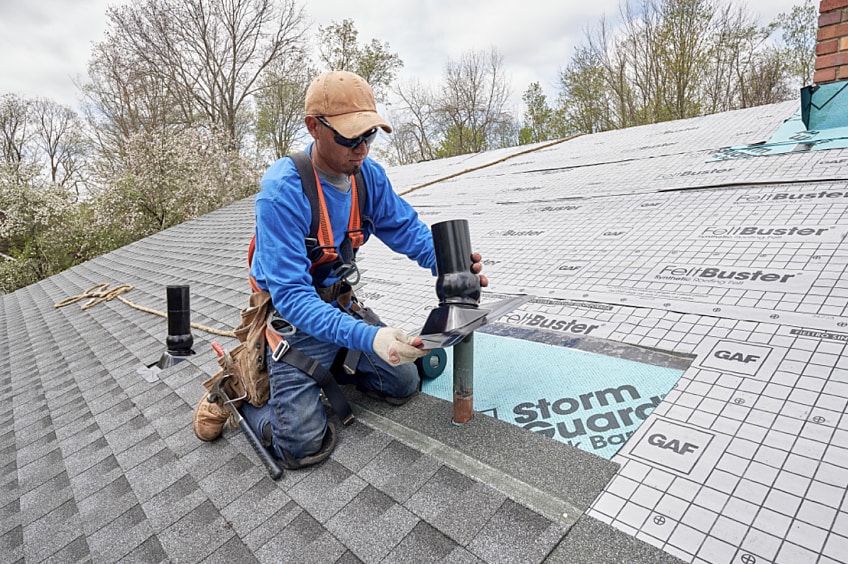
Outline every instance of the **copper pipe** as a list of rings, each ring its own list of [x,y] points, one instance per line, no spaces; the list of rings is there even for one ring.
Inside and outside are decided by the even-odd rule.
[[[473,333],[470,333],[459,343],[454,346],[453,371],[453,415],[452,424],[461,425],[470,421],[473,415],[473,384],[474,360]]]

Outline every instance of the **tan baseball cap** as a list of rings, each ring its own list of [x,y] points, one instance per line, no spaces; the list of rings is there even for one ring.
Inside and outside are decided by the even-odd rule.
[[[306,115],[323,116],[342,136],[354,138],[375,127],[379,127],[391,134],[392,128],[376,111],[376,104],[372,89],[364,79],[352,72],[338,70],[323,73],[313,80],[307,90],[305,104]]]

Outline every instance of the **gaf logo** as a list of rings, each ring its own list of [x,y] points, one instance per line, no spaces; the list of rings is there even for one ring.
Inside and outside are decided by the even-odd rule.
[[[627,227],[620,228],[610,228],[603,231],[598,234],[595,238],[602,239],[621,239],[630,232],[631,228]]]
[[[684,455],[688,453],[693,453],[701,447],[695,443],[683,442],[679,439],[669,438],[661,433],[654,433],[648,437],[648,444],[664,449],[670,450],[679,455]]]
[[[591,264],[590,262],[576,261],[569,262],[557,265],[551,272],[553,275],[562,276],[572,276],[577,274]]]
[[[700,364],[700,366],[721,371],[750,376],[754,376],[766,360],[772,351],[771,347],[740,342],[720,340],[713,347]]]
[[[720,350],[715,353],[716,358],[746,363],[757,362],[761,357],[757,355],[745,355],[741,353],[723,350]]]
[[[703,431],[656,417],[650,424],[647,430],[635,444],[632,448],[630,454],[643,459],[654,465],[659,465],[684,474],[689,474],[711,442],[715,435]]]

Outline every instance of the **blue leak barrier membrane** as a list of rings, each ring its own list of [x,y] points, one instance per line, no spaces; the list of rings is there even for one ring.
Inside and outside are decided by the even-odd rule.
[[[559,346],[476,332],[474,339],[474,411],[517,425],[608,459],[613,456],[678,381],[684,371]],[[424,393],[449,401],[453,400],[453,351],[448,348],[445,370],[439,377],[424,380],[422,387]]]
[[[818,130],[807,130],[803,123],[800,108],[792,117],[786,120],[767,142],[753,145],[723,148],[716,152],[707,162],[725,161],[735,159],[784,154],[793,152],[848,148],[848,127],[834,127]],[[844,103],[844,111],[848,113],[848,103]]]

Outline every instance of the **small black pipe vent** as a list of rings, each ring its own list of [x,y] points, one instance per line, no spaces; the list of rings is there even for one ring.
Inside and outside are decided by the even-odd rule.
[[[168,320],[168,334],[166,342],[168,352],[176,356],[187,356],[195,353],[192,349],[193,341],[190,324],[190,299],[189,286],[168,286],[166,290],[167,294]]]
[[[195,353],[192,349],[193,343],[193,337],[191,333],[189,285],[171,285],[166,287],[168,323],[168,334],[166,338],[166,351],[162,356],[156,366],[162,370],[174,365]]]
[[[481,293],[479,277],[470,270],[472,253],[468,221],[464,219],[458,219],[432,224],[431,229],[433,236],[437,273],[436,292],[440,304],[456,304],[477,307]]]

